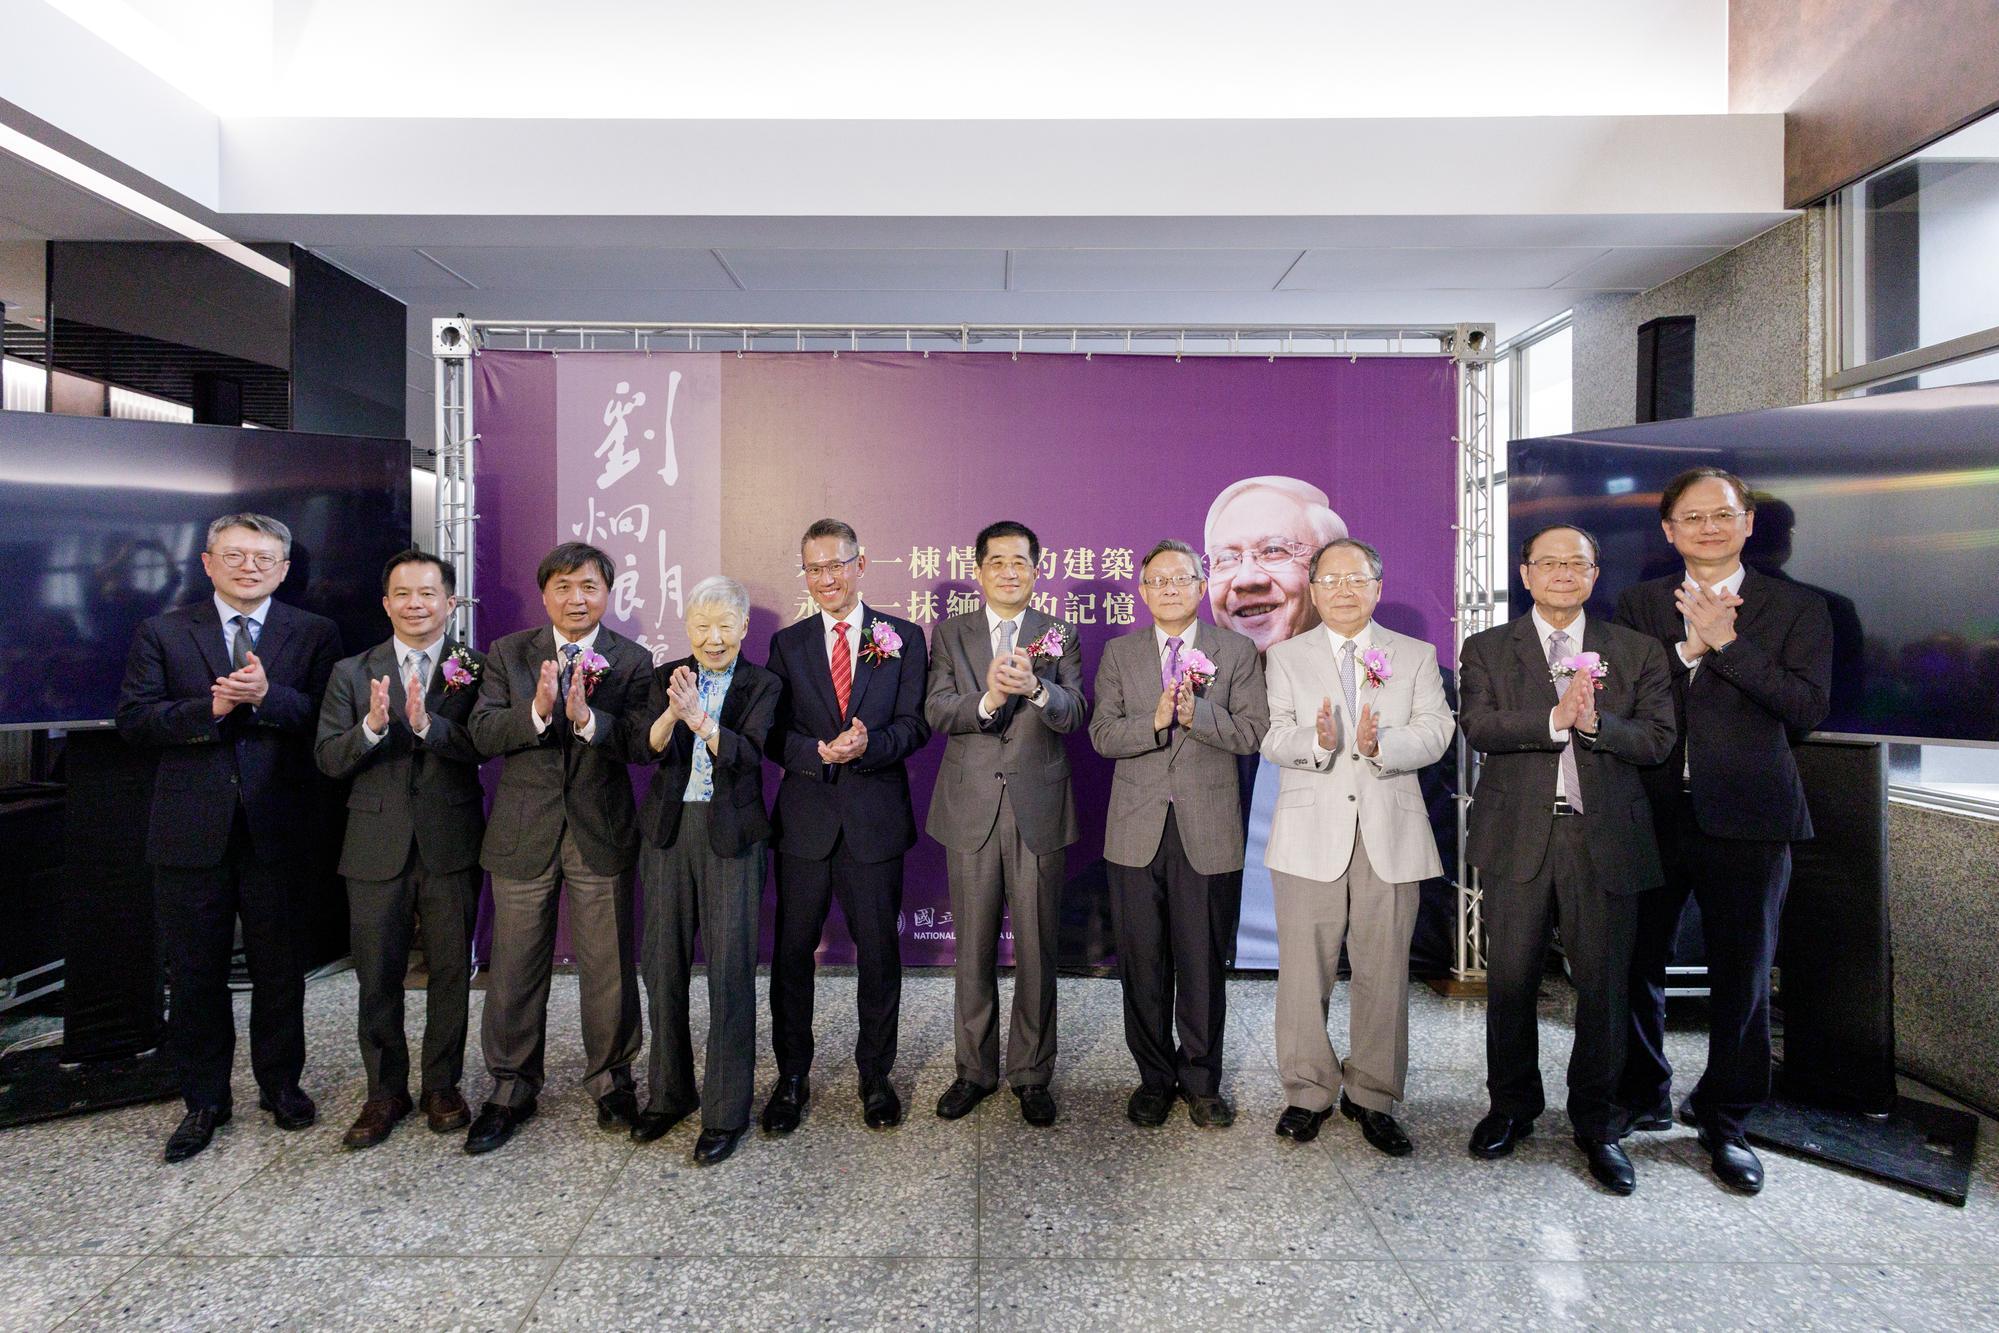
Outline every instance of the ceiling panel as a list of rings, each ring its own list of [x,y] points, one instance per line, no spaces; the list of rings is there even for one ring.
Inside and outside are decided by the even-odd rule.
[[[398,246],[379,247],[335,247],[316,250],[322,257],[361,278],[394,294],[416,291],[469,289],[469,284],[426,258],[417,249]]]
[[[557,246],[426,246],[427,253],[480,288],[542,287],[576,291],[680,291],[733,290],[735,285],[710,250],[702,249]]]
[[[180,239],[173,233],[124,210],[93,193],[27,163],[9,153],[0,150],[0,233],[11,239],[126,240],[154,241]]]
[[[1012,289],[1020,291],[1271,291],[1299,257],[1298,250],[1160,249],[1079,249],[1021,250],[1014,252]]]
[[[748,290],[845,291],[999,291],[1005,288],[1006,258],[1003,250],[925,249],[743,249],[725,249],[723,257]]]
[[[1614,249],[1586,264],[1564,279],[1562,286],[1607,291],[1640,291],[1647,290],[1691,270],[1726,252],[1724,247],[1671,246],[1667,247],[1626,247]]]
[[[1282,283],[1283,290],[1351,291],[1448,290],[1472,288],[1537,288],[1554,286],[1579,268],[1607,253],[1603,248],[1560,247],[1496,249],[1325,249],[1308,251]]]

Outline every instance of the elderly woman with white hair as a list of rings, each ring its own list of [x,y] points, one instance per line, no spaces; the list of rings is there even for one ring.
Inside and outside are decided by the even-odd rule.
[[[654,668],[647,705],[628,714],[623,740],[631,762],[658,765],[639,816],[645,913],[641,969],[650,1003],[649,1101],[630,1134],[639,1143],[658,1139],[700,1106],[703,1125],[692,1154],[697,1166],[726,1160],[749,1124],[755,1061],[755,970],[760,902],[770,825],[762,794],[761,754],[778,705],[782,684],[775,675],[739,656],[751,605],[744,586],[718,575],[697,583],[684,606],[692,653]],[[707,961],[710,1020],[702,1089],[697,1094],[689,1022],[690,977],[697,933]]]

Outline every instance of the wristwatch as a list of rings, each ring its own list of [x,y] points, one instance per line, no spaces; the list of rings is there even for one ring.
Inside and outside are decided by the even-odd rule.
[[[1044,681],[1038,687],[1035,693],[1027,701],[1032,705],[1038,707],[1045,706],[1048,695],[1047,685]]]

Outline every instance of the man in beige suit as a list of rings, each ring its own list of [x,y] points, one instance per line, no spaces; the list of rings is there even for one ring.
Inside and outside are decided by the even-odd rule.
[[[1225,1011],[1225,958],[1235,935],[1244,844],[1236,759],[1255,752],[1268,720],[1262,671],[1253,641],[1240,633],[1195,620],[1204,589],[1197,553],[1183,541],[1165,540],[1153,547],[1140,566],[1141,591],[1154,623],[1107,643],[1096,678],[1097,710],[1089,732],[1097,753],[1116,762],[1105,835],[1105,854],[1123,994],[1127,1041],[1142,1081],[1128,1102],[1127,1117],[1143,1127],[1164,1124],[1177,1093],[1187,1101],[1190,1121],[1204,1128],[1226,1128],[1235,1116],[1220,1087]]]
[[[1311,562],[1311,590],[1323,626],[1271,647],[1266,660],[1271,725],[1261,751],[1280,771],[1280,785],[1265,860],[1272,874],[1279,950],[1276,1057],[1289,1104],[1276,1125],[1276,1133],[1302,1143],[1315,1137],[1335,1101],[1374,1147],[1391,1156],[1407,1155],[1413,1147],[1392,1114],[1403,1095],[1407,1061],[1408,954],[1418,908],[1418,883],[1443,871],[1415,772],[1443,756],[1455,731],[1432,646],[1372,622],[1382,587],[1381,556],[1365,542],[1343,537],[1323,545]],[[1344,942],[1352,966],[1350,1056],[1341,1063],[1327,1035],[1327,1006]]]

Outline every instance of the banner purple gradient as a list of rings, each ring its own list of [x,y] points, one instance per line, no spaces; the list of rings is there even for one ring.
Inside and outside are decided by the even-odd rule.
[[[719,382],[720,464],[719,552],[703,563],[699,522],[675,543],[688,587],[711,572],[729,573],[749,586],[755,606],[746,655],[764,661],[770,635],[807,605],[797,561],[799,533],[816,517],[840,517],[857,528],[869,559],[861,590],[867,603],[930,627],[952,612],[980,605],[969,556],[978,528],[1000,517],[1026,522],[1044,543],[1040,606],[1079,623],[1086,686],[1090,686],[1106,639],[1149,622],[1137,594],[1135,559],[1163,536],[1202,546],[1208,506],[1233,481],[1268,473],[1298,477],[1323,489],[1351,534],[1379,547],[1387,570],[1380,622],[1431,641],[1451,667],[1456,370],[1449,358],[1294,359],[968,354],[563,355],[488,351],[474,362],[480,643],[542,620],[531,572],[550,545],[573,538],[569,487],[558,487],[558,458],[576,455],[559,422],[589,420],[595,434],[577,466],[600,467],[607,391],[657,384],[664,361],[691,377],[704,361]],[[1100,860],[1111,769],[1080,734],[1069,741],[1082,838],[1070,849],[1064,961],[1103,961],[1108,939]],[[954,956],[942,849],[925,837],[907,860],[902,956],[909,965],[947,965]],[[910,763],[920,825],[944,746],[940,737]],[[826,962],[851,961],[851,945],[836,911],[820,954]],[[588,362],[587,403],[572,408],[568,376],[575,362]],[[660,462],[642,458],[630,476],[638,484]]]

